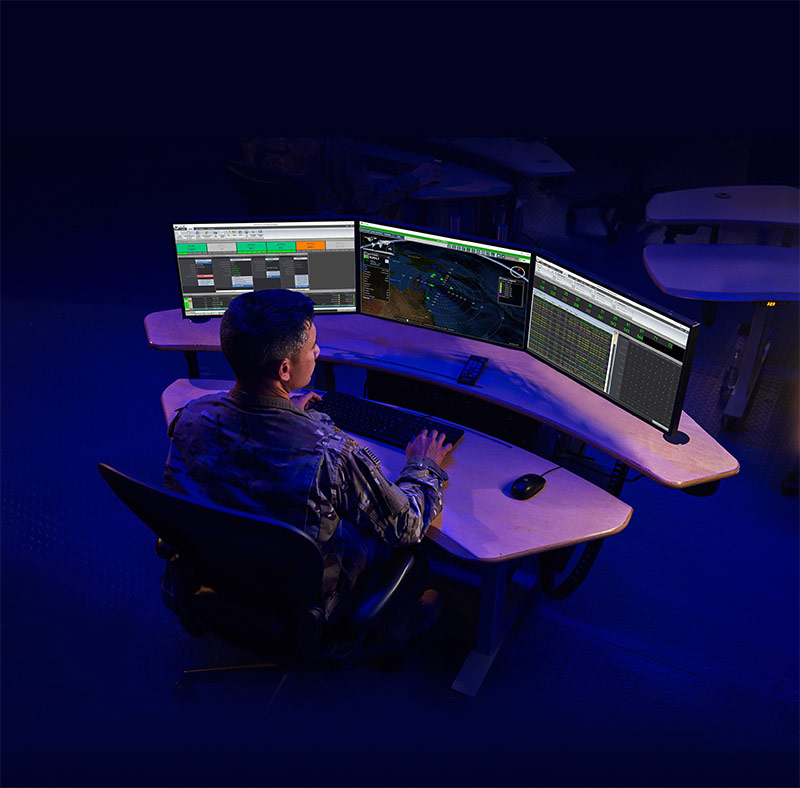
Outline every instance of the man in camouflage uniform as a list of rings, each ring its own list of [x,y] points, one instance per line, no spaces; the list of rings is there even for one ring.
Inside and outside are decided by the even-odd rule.
[[[399,205],[407,196],[420,187],[440,180],[440,168],[437,162],[425,163],[408,173],[385,179],[374,179],[369,175],[353,142],[345,138],[259,138],[243,138],[242,143],[246,162],[253,165],[293,175],[308,185],[314,193],[319,211],[340,214],[351,213],[399,217]]]
[[[318,353],[312,300],[300,293],[283,290],[268,290],[242,294],[231,303],[221,322],[221,347],[236,376],[236,384],[228,393],[207,395],[183,407],[170,426],[171,445],[165,472],[166,487],[229,508],[267,514],[300,528],[315,539],[324,556],[323,590],[326,614],[330,617],[347,598],[362,571],[387,558],[392,546],[420,543],[430,524],[442,509],[442,485],[448,475],[439,467],[452,446],[444,443],[444,435],[421,433],[406,448],[407,461],[394,485],[387,480],[374,460],[323,413],[307,409],[320,395],[297,391],[310,383]]]

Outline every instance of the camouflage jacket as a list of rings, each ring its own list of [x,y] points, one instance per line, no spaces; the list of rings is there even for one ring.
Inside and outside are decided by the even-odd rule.
[[[385,478],[377,463],[350,437],[337,428],[325,413],[301,410],[288,400],[256,397],[234,391],[204,396],[183,407],[170,426],[171,444],[165,472],[166,487],[218,505],[271,516],[305,530],[319,544],[324,558],[323,590],[326,615],[330,616],[341,602],[346,600],[358,576],[369,566],[387,557],[392,545],[417,544],[442,508],[442,484],[448,477],[431,458],[415,457],[408,460],[394,485]]]
[[[336,213],[355,213],[375,215],[398,203],[420,186],[419,179],[410,172],[398,176],[380,180],[370,177],[353,142],[345,138],[248,138],[242,141],[246,160],[250,164],[294,175],[308,185],[315,193],[317,206],[320,211]]]

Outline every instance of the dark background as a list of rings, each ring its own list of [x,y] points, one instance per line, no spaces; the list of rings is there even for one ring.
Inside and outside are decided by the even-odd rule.
[[[184,371],[181,358],[147,349],[141,322],[146,313],[179,305],[169,222],[242,213],[218,160],[239,157],[242,135],[431,136],[545,136],[581,172],[591,171],[595,152],[630,141],[692,153],[700,171],[728,155],[745,176],[741,145],[795,139],[798,132],[798,5],[772,2],[654,3],[203,3],[3,2],[2,7],[2,201],[3,785],[140,785],[361,784],[797,785],[797,547],[795,502],[782,499],[768,474],[769,454],[728,446],[743,463],[740,478],[708,501],[669,497],[646,480],[622,498],[666,530],[629,529],[604,549],[610,559],[584,597],[586,639],[572,640],[571,610],[532,614],[476,707],[446,724],[421,702],[417,711],[397,698],[409,688],[377,692],[384,714],[371,726],[357,716],[375,714],[357,680],[340,706],[283,709],[282,731],[258,728],[234,707],[174,717],[166,690],[175,666],[215,655],[184,636],[160,606],[151,538],[102,486],[93,465],[102,458],[157,480],[166,451],[158,393]],[[703,601],[719,603],[705,621],[727,629],[702,657],[682,646],[683,624]],[[633,290],[651,287],[640,267],[621,267],[603,240],[580,263]],[[638,630],[667,632],[663,671],[640,668]],[[669,557],[650,565],[648,590],[617,567],[657,552]],[[621,625],[624,659],[615,659],[604,619]],[[780,325],[796,360],[796,311]],[[705,710],[730,676],[734,688],[711,716]],[[734,671],[726,661],[732,642],[750,644]],[[599,588],[618,589],[612,615]],[[704,543],[694,538],[698,522],[712,530]],[[664,666],[684,661],[679,682]],[[516,692],[536,669],[534,688]],[[341,730],[350,726],[366,738],[353,740]],[[684,185],[708,185],[689,173]],[[427,680],[412,673],[411,688]],[[366,734],[377,725],[387,737]]]

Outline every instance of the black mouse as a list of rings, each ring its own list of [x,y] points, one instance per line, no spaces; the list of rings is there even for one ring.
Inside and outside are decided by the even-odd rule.
[[[535,474],[525,474],[514,481],[510,489],[510,493],[513,498],[521,500],[526,500],[534,496],[544,488],[546,481],[542,476]]]

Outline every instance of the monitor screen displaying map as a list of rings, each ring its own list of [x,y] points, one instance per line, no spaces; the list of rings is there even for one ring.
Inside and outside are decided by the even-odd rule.
[[[424,327],[515,348],[525,348],[526,303],[530,278],[531,252],[482,241],[433,233],[423,229],[412,229],[370,221],[360,221],[359,226],[360,288],[360,313],[412,325]]]

